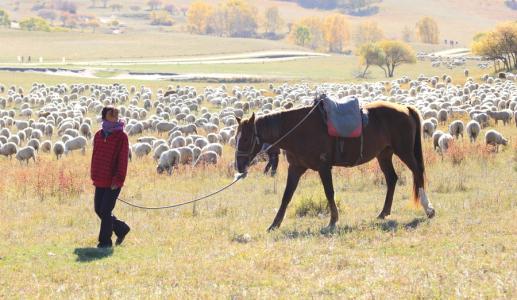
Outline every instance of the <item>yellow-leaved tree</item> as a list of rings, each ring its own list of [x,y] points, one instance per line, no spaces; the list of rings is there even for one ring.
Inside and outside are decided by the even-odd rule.
[[[386,68],[387,73],[388,77],[393,77],[395,68],[402,64],[406,63],[411,64],[416,63],[416,56],[414,50],[407,44],[401,41],[393,40],[382,40],[377,43],[378,47],[380,47],[384,53],[385,58],[383,64]]]
[[[350,38],[349,23],[347,19],[344,15],[340,14],[333,14],[326,17],[324,21],[324,38],[328,47],[328,52],[343,52],[346,45],[348,45]]]
[[[207,34],[208,25],[212,14],[214,10],[213,6],[204,1],[194,1],[189,7],[187,13],[187,20],[189,29],[192,33],[203,34]]]
[[[417,36],[421,42],[426,43],[433,44],[437,44],[439,39],[439,30],[437,22],[433,18],[429,17],[423,17],[417,22],[416,27],[416,32]]]

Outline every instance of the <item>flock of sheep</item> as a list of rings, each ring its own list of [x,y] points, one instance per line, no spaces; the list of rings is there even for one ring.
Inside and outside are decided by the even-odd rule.
[[[412,105],[419,109],[424,119],[422,126],[424,139],[431,139],[435,148],[444,154],[453,140],[467,135],[471,142],[476,142],[481,130],[499,122],[508,126],[517,120],[517,88],[514,74],[507,74],[506,78],[496,78],[486,75],[481,78],[481,84],[468,77],[463,85],[454,85],[449,75],[429,77],[421,75],[413,80],[406,76],[396,80],[354,84],[321,84],[317,86],[302,83],[271,85],[265,90],[250,86],[234,87],[230,89],[223,85],[215,87],[205,87],[201,92],[190,86],[170,86],[165,90],[159,89],[155,92],[144,86],[139,87],[116,84],[109,85],[81,84],[49,86],[35,82],[26,94],[22,87],[0,85],[0,154],[28,163],[31,159],[35,161],[39,152],[54,154],[57,159],[73,151],[79,150],[84,154],[87,147],[91,147],[93,131],[100,127],[100,110],[107,105],[113,105],[120,108],[120,115],[126,124],[125,130],[134,142],[130,147],[130,159],[151,156],[156,162],[156,172],[171,174],[175,167],[181,164],[198,165],[217,164],[223,154],[223,145],[228,144],[235,147],[236,117],[240,118],[253,111],[260,115],[279,110],[312,104],[314,98],[319,92],[339,98],[355,94],[362,103],[380,100]],[[496,146],[508,144],[508,140],[493,128],[485,132],[485,143]],[[437,130],[439,124],[448,126],[448,132]]]

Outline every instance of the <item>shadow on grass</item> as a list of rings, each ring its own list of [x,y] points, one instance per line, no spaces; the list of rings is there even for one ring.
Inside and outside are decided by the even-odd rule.
[[[74,254],[77,255],[76,261],[79,262],[89,262],[102,259],[111,256],[113,253],[113,248],[96,248],[88,247],[86,248],[77,248],[74,250]]]
[[[428,218],[423,217],[415,218],[410,222],[401,224],[395,220],[372,221],[372,222],[353,225],[336,226],[336,229],[331,232],[325,232],[322,230],[316,230],[309,228],[305,230],[290,229],[282,230],[276,239],[277,240],[299,239],[306,238],[326,236],[338,236],[354,232],[360,232],[375,229],[373,230],[379,229],[385,232],[395,232],[402,228],[406,230],[413,230],[420,226],[420,224],[428,222]]]

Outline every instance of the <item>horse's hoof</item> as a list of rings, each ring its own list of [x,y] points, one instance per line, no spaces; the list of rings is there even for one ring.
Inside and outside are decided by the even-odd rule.
[[[381,212],[377,217],[377,219],[382,219],[382,220],[386,218],[386,217],[390,215],[391,214],[387,213]]]
[[[279,226],[277,226],[273,224],[274,225],[272,225],[266,230],[269,232],[275,231],[275,230],[279,228]]]
[[[429,219],[433,218],[435,215],[435,210],[433,208],[429,208],[426,212],[427,215]]]

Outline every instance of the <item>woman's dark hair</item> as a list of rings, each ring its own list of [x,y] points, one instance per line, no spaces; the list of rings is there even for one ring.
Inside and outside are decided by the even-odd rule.
[[[107,113],[111,111],[117,111],[117,109],[112,106],[107,106],[103,108],[101,114],[103,120],[107,119],[106,118]]]

